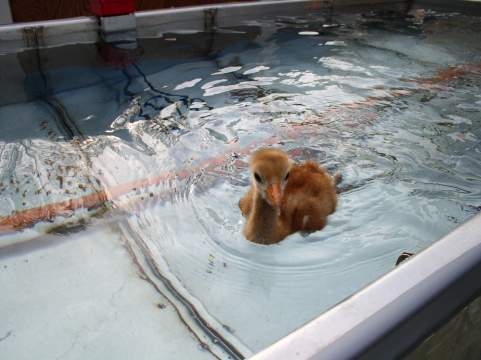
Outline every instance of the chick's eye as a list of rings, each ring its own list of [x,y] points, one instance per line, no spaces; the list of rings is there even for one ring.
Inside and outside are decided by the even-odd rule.
[[[284,180],[287,181],[288,177],[289,179],[290,172],[288,172],[285,176]]]
[[[254,176],[257,182],[262,183],[262,180],[259,174],[258,173],[254,173]]]

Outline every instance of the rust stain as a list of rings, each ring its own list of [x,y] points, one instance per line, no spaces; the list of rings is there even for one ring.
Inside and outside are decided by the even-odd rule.
[[[70,214],[73,211],[80,208],[95,208],[101,206],[108,199],[105,191],[100,191],[77,198],[67,200],[21,211],[12,213],[11,215],[5,216],[0,218],[0,232],[24,228],[29,226],[39,221],[46,220],[50,220],[57,216]]]
[[[451,66],[445,69],[442,69],[437,72],[437,74],[432,77],[426,79],[422,79],[418,82],[425,84],[435,84],[444,82],[459,78],[464,76],[469,73],[481,74],[481,63],[476,64],[467,64],[456,66]]]

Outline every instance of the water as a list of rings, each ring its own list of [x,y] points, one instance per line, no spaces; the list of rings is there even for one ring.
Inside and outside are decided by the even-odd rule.
[[[164,38],[138,39],[143,55],[137,62],[122,69],[103,63],[95,45],[77,45],[0,56],[0,62],[11,66],[1,76],[13,79],[11,89],[4,86],[0,91],[0,215],[15,215],[2,222],[0,245],[30,240],[47,231],[78,232],[107,224],[145,261],[145,272],[149,267],[174,306],[197,309],[197,316],[179,311],[185,322],[198,325],[198,316],[218,332],[218,336],[203,336],[213,348],[219,341],[234,346],[245,355],[262,349],[394,268],[394,264],[401,251],[419,252],[481,209],[481,65],[480,18],[456,14],[425,13],[422,18],[400,17],[390,13],[338,15],[331,19],[312,15],[304,18],[286,17],[253,20],[240,27],[220,30],[214,34],[168,34]],[[281,146],[297,159],[313,159],[343,174],[338,209],[324,230],[306,237],[295,234],[277,245],[266,246],[249,243],[241,235],[243,220],[236,204],[249,185],[247,162],[250,150],[262,145]],[[42,212],[19,217],[23,210],[79,198]]]

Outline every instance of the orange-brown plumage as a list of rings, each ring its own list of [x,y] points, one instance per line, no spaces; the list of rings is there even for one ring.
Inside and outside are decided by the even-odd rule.
[[[336,207],[336,181],[327,171],[318,164],[312,161],[307,161],[301,164],[294,164],[283,150],[275,148],[265,148],[256,151],[251,157],[250,168],[253,175],[251,187],[245,195],[240,199],[239,204],[242,213],[246,218],[246,224],[243,232],[247,239],[257,243],[270,244],[279,242],[289,235],[298,231],[311,232],[322,229],[327,224],[327,216],[334,212]]]

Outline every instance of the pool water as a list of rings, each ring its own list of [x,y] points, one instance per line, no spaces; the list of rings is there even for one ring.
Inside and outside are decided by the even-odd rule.
[[[90,244],[95,258],[92,232],[104,245],[108,238],[129,250],[122,253],[146,280],[145,287],[154,287],[175,312],[165,326],[181,319],[192,333],[172,332],[201,343],[197,356],[242,357],[259,351],[394,268],[397,257],[402,251],[419,252],[481,210],[481,19],[465,15],[425,11],[414,17],[385,12],[344,15],[266,18],[248,21],[242,26],[205,33],[171,33],[159,38],[137,39],[142,53],[137,62],[122,68],[104,63],[94,43],[0,55],[0,77],[9,81],[0,88],[0,217],[0,249],[52,238],[55,243]],[[253,148],[266,145],[283,147],[296,160],[313,159],[342,174],[338,208],[325,229],[309,236],[293,235],[277,245],[267,246],[247,242],[240,233],[244,222],[236,203],[249,186],[248,157]],[[60,202],[76,198],[76,206],[48,210],[49,214],[19,216],[26,210]],[[10,285],[11,295],[2,301],[13,308],[16,300],[15,267],[11,266],[0,275]],[[77,354],[89,355],[90,338],[84,337],[72,346]],[[15,313],[4,313],[0,313],[9,323],[18,324]],[[62,248],[48,246],[48,256],[55,258]],[[56,271],[63,273],[62,261]]]

